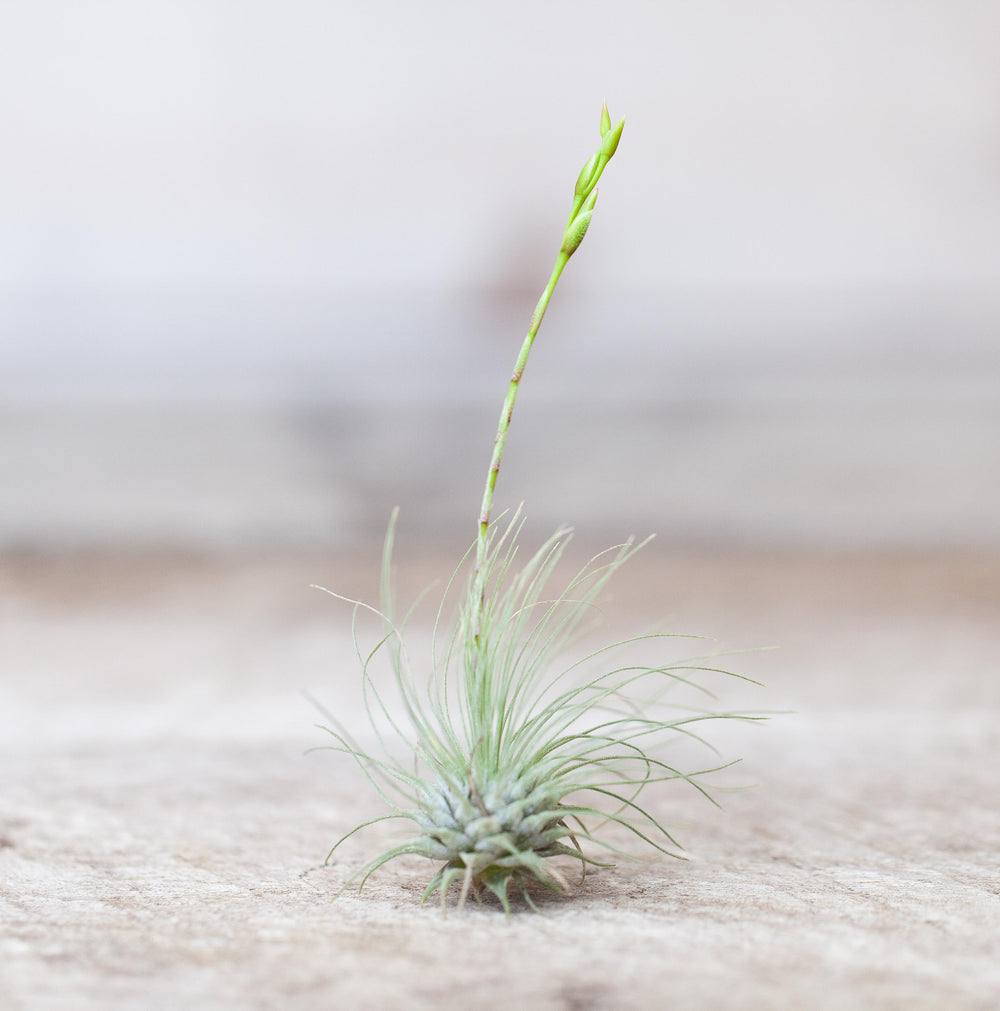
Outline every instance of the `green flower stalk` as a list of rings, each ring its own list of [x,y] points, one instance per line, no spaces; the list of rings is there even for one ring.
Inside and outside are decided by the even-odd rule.
[[[479,591],[479,612],[484,604],[486,562],[488,551],[488,535],[494,492],[515,402],[527,360],[557,284],[568,261],[581,244],[589,227],[598,196],[597,184],[605,168],[617,149],[625,121],[621,119],[612,129],[606,102],[601,113],[601,145],[584,165],[575,183],[573,207],[569,216],[557,257],[548,281],[536,305],[510,381],[506,398],[501,413],[480,510],[477,546],[475,583]],[[474,624],[474,639],[479,640],[478,619]]]
[[[556,594],[548,590],[571,536],[561,528],[520,568],[515,565],[522,522],[517,514],[502,527],[491,521],[495,489],[514,407],[527,360],[561,273],[587,233],[597,201],[597,184],[619,145],[625,120],[612,125],[606,104],[600,116],[601,143],[577,177],[571,210],[551,275],[537,303],[515,364],[500,417],[482,499],[470,575],[463,581],[464,561],[450,581],[437,611],[428,677],[413,675],[404,645],[406,618],[397,618],[390,572],[397,513],[392,516],[383,552],[380,608],[354,601],[354,638],[361,667],[364,705],[379,747],[376,753],[365,749],[328,713],[331,749],[349,755],[388,805],[388,812],[351,830],[334,845],[328,860],[345,840],[364,828],[391,819],[408,820],[417,830],[410,838],[372,858],[349,879],[363,885],[370,875],[397,856],[418,855],[439,863],[423,898],[438,892],[444,909],[451,885],[459,887],[459,907],[471,893],[492,892],[509,914],[513,887],[534,908],[537,887],[561,894],[572,888],[557,858],[572,858],[582,866],[606,866],[590,850],[629,857],[608,835],[611,828],[627,831],[663,853],[677,856],[678,843],[637,797],[650,784],[680,780],[712,800],[703,779],[731,763],[690,770],[666,758],[667,743],[702,742],[697,729],[705,720],[758,718],[673,703],[667,697],[677,687],[707,692],[693,678],[702,672],[723,673],[709,653],[645,666],[631,658],[631,650],[665,645],[670,635],[643,635],[595,649],[571,661],[565,657],[609,579],[641,546],[630,540],[593,558]],[[366,653],[358,643],[358,616],[367,609],[382,623],[382,638]],[[388,658],[396,706],[372,671],[377,658]],[[446,612],[457,596],[457,615],[445,636]]]

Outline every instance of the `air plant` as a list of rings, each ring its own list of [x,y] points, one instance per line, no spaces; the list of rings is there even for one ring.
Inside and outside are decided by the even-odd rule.
[[[661,645],[671,636],[651,633],[601,647],[568,662],[564,655],[609,579],[643,545],[628,541],[593,558],[555,595],[547,591],[572,534],[560,528],[519,568],[517,564],[520,514],[502,524],[491,520],[495,487],[524,367],[561,273],[587,233],[597,200],[597,184],[619,145],[625,120],[612,125],[606,104],[601,112],[601,143],[578,175],[571,210],[553,270],[534,311],[510,381],[497,430],[479,514],[477,539],[450,580],[437,612],[427,676],[414,676],[404,644],[406,617],[397,618],[391,574],[396,511],[384,543],[380,608],[354,601],[353,633],[361,667],[363,702],[379,747],[366,750],[327,712],[333,749],[350,755],[390,809],[349,831],[333,846],[327,860],[348,837],[376,823],[397,818],[415,825],[413,836],[372,858],[349,879],[363,886],[371,874],[396,857],[415,854],[440,864],[424,892],[424,900],[438,891],[443,909],[450,886],[458,885],[460,908],[471,893],[492,892],[508,913],[513,888],[535,909],[532,888],[539,885],[557,894],[571,891],[565,872],[553,858],[566,857],[579,861],[585,877],[589,865],[606,866],[591,850],[629,857],[607,834],[617,826],[664,853],[677,856],[678,843],[654,815],[638,802],[639,793],[656,782],[682,781],[712,800],[704,777],[732,763],[687,771],[667,761],[663,746],[673,740],[702,741],[696,731],[702,721],[755,717],[667,703],[668,688],[693,685],[697,671],[720,671],[709,654],[651,666],[637,664],[622,652],[640,645]],[[382,623],[382,636],[367,654],[358,645],[359,615],[367,609]],[[395,706],[373,673],[374,662],[383,655],[388,658]],[[459,597],[449,632],[445,632],[452,595]]]

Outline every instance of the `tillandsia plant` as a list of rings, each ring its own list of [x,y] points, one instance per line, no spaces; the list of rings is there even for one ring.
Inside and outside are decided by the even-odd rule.
[[[364,704],[378,744],[377,754],[365,749],[330,714],[331,749],[349,754],[389,806],[388,812],[351,830],[333,846],[327,861],[347,837],[380,821],[403,818],[416,826],[412,837],[367,861],[349,880],[364,883],[374,871],[400,855],[418,855],[440,863],[423,896],[438,892],[444,908],[450,885],[460,886],[459,907],[471,893],[492,892],[509,913],[512,888],[534,908],[533,885],[564,894],[571,886],[555,858],[569,857],[579,861],[585,876],[588,865],[608,866],[591,853],[592,843],[611,855],[629,856],[607,837],[609,828],[621,827],[662,852],[677,855],[678,846],[665,827],[636,798],[652,783],[681,780],[712,800],[702,778],[726,766],[687,771],[665,760],[662,746],[672,739],[702,742],[696,727],[705,720],[754,718],[743,713],[711,711],[666,702],[668,688],[694,685],[692,672],[719,671],[709,654],[646,667],[617,654],[625,648],[660,643],[667,635],[645,635],[599,648],[567,663],[563,655],[610,577],[642,546],[630,540],[592,559],[554,596],[547,589],[569,542],[570,530],[560,528],[520,569],[515,565],[521,521],[518,515],[501,526],[491,520],[495,487],[524,367],[559,278],[586,235],[597,202],[597,184],[619,145],[625,120],[612,124],[605,104],[601,114],[599,146],[578,175],[570,214],[553,270],[534,311],[509,384],[496,435],[480,509],[476,542],[450,581],[436,615],[428,676],[424,680],[413,675],[403,641],[407,617],[397,619],[391,576],[395,512],[384,545],[380,608],[353,601],[355,646],[361,610],[373,612],[382,624],[382,637],[368,654],[358,647]],[[394,708],[372,673],[373,662],[383,653],[388,659],[399,704]],[[442,634],[452,594],[459,598],[450,634]]]

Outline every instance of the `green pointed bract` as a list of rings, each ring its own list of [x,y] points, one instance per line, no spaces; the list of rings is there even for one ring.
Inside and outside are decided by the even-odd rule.
[[[565,234],[561,248],[561,252],[567,256],[571,256],[578,248],[586,234],[592,217],[592,211],[581,211]]]
[[[611,120],[606,101],[602,108],[600,124],[600,130],[602,138],[607,134],[611,127]]]
[[[610,159],[615,154],[624,128],[625,122],[624,117],[603,135],[600,153],[603,157]]]
[[[582,168],[575,185],[575,194],[579,197],[586,193],[597,166],[599,158],[599,152],[595,152]]]
[[[612,127],[605,106],[601,118],[602,143],[578,177],[574,203],[553,271],[532,316],[504,401],[480,510],[476,543],[448,584],[435,621],[430,661],[422,675],[413,673],[404,644],[406,619],[396,618],[391,568],[396,516],[394,512],[384,544],[380,609],[354,602],[354,639],[362,672],[362,695],[375,746],[367,750],[328,714],[334,749],[351,757],[390,809],[346,833],[329,854],[362,829],[375,829],[395,819],[410,822],[414,832],[370,860],[348,881],[364,881],[387,862],[401,856],[418,856],[439,862],[423,898],[438,892],[444,909],[449,889],[458,889],[458,903],[489,895],[507,914],[518,899],[534,910],[541,894],[570,892],[569,864],[605,866],[587,848],[624,856],[621,836],[628,834],[663,853],[678,855],[674,837],[637,797],[647,786],[680,782],[710,799],[704,779],[728,765],[684,767],[673,749],[667,762],[662,747],[703,743],[695,725],[707,720],[759,718],[748,714],[704,709],[686,699],[671,708],[669,692],[705,691],[692,678],[698,672],[726,673],[706,654],[645,664],[632,653],[646,647],[660,652],[678,637],[651,633],[568,656],[610,577],[641,547],[630,540],[591,559],[559,590],[550,589],[570,541],[570,531],[561,528],[521,565],[516,564],[522,522],[517,513],[501,528],[491,518],[493,496],[516,396],[527,358],[562,270],[585,236],[597,201],[597,181],[617,149],[624,121]],[[381,622],[374,649],[360,648],[359,620],[367,612]],[[387,676],[376,675],[377,663],[384,662]]]

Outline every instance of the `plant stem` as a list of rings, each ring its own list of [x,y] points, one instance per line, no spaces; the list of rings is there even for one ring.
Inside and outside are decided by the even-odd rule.
[[[574,203],[564,232],[562,244],[549,279],[537,303],[525,338],[518,356],[501,413],[480,510],[475,569],[472,584],[472,613],[470,626],[476,650],[482,649],[481,635],[488,577],[488,536],[495,488],[514,405],[527,359],[551,298],[565,265],[581,243],[588,229],[597,199],[597,184],[604,170],[617,149],[624,125],[624,118],[613,126],[605,103],[601,116],[601,143],[579,174],[574,189]]]
[[[536,336],[560,276],[571,254],[561,250],[557,257],[550,277],[535,307],[527,333],[517,358],[500,417],[480,510],[474,583],[476,588],[477,606],[474,634],[478,643],[480,628],[480,621],[486,589],[486,575],[487,539],[495,488],[514,406],[525,366]]]

